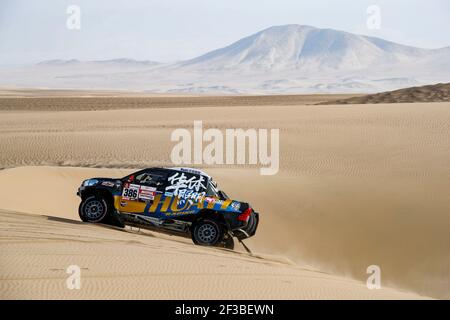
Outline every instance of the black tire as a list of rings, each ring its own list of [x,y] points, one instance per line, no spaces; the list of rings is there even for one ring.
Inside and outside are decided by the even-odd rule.
[[[109,206],[106,200],[99,196],[91,196],[81,201],[79,208],[79,215],[81,220],[85,222],[99,223],[105,221],[107,217],[110,210]]]
[[[198,245],[209,246],[218,246],[222,240],[224,234],[223,229],[220,224],[213,220],[205,219],[206,220],[201,220],[196,223],[193,228],[191,236],[194,243]]]
[[[80,218],[83,222],[100,223],[106,224],[122,228],[126,227],[123,222],[120,218],[118,214],[114,212],[113,204],[108,201],[103,197],[98,195],[95,195],[88,197],[81,202],[79,208],[79,214]],[[92,212],[93,207],[97,209]]]

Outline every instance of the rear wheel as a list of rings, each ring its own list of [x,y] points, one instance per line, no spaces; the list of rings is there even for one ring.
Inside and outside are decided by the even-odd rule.
[[[206,220],[201,220],[196,223],[192,231],[192,239],[195,244],[207,246],[215,246],[219,244],[223,237],[223,231],[221,226],[217,222],[213,220],[205,219]]]

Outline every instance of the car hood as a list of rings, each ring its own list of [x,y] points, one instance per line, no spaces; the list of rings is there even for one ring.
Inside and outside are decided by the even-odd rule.
[[[121,180],[119,179],[113,178],[109,178],[93,177],[95,178],[90,178],[83,181],[82,184],[84,186],[99,186],[112,187],[117,186],[122,184]]]

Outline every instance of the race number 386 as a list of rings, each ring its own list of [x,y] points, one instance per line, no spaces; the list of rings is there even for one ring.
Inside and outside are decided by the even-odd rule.
[[[127,200],[133,200],[138,198],[139,190],[139,185],[134,185],[132,184],[127,187],[123,189],[122,198],[122,199]]]

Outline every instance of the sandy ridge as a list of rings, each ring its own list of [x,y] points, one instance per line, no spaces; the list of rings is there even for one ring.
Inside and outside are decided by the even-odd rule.
[[[266,259],[256,258],[223,250],[202,248],[180,241],[167,240],[155,234],[129,231],[125,232],[96,225],[89,225],[81,222],[51,217],[29,215],[1,210],[0,215],[1,240],[0,245],[2,260],[0,284],[1,299],[23,298],[28,299],[166,299],[369,299],[415,299],[423,297],[390,289],[369,290],[361,283]],[[76,264],[81,268],[82,283],[80,290],[69,290],[66,285],[67,267]]]

